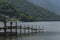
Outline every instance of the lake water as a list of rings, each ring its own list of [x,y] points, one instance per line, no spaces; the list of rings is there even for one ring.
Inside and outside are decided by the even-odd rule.
[[[18,37],[6,38],[1,37],[0,40],[60,40],[60,33],[50,32],[46,32],[42,33],[32,34],[34,35],[30,34],[32,35],[21,36],[23,37],[18,36]]]
[[[40,33],[35,35],[24,37],[23,36],[22,40],[60,40],[60,33],[50,32],[46,32],[44,33]]]
[[[30,25],[31,28],[31,25],[34,25],[34,29],[36,24],[38,28],[40,25],[40,28],[44,28],[44,32],[34,34],[22,36],[21,38],[19,35],[17,37],[7,38],[3,39],[5,38],[3,37],[0,38],[2,40],[6,40],[4,39],[9,40],[60,40],[60,21],[51,21],[47,22],[18,22],[17,26],[18,24],[18,26],[22,25],[22,26],[26,25],[26,26]],[[0,26],[3,27],[4,26],[2,22],[0,22]],[[15,26],[15,22],[14,21],[13,26]],[[7,27],[9,24],[10,23],[7,23]]]

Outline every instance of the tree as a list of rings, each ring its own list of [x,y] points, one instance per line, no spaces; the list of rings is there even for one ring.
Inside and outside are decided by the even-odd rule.
[[[30,21],[34,21],[36,19],[32,16],[29,16],[25,14],[20,14],[21,18],[20,16],[21,19],[19,20],[27,22]]]
[[[3,14],[7,16],[20,19],[20,21],[34,21],[35,18],[32,16],[30,16],[26,14],[23,14],[25,13],[17,10],[16,9],[12,4],[11,4],[7,2],[3,2],[1,3],[0,4],[0,14]]]
[[[4,14],[9,16],[12,17],[17,15],[16,10],[14,6],[7,2],[2,2],[4,3],[0,3],[0,14]]]

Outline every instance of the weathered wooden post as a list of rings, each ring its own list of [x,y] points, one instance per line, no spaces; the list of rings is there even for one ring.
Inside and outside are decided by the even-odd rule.
[[[44,25],[42,28],[42,32],[44,32]]]
[[[26,25],[24,25],[24,34],[26,34]]]
[[[31,27],[32,34],[33,32],[33,25],[31,25],[32,29]]]
[[[22,33],[22,26],[20,24],[20,37]]]
[[[28,29],[30,29],[29,24],[27,28],[28,30],[28,35],[29,33],[30,30]]]
[[[40,24],[39,26],[39,33],[40,31]]]
[[[6,32],[7,28],[6,30],[6,20],[7,20],[5,16],[4,21],[4,35],[6,36],[7,33]]]
[[[35,30],[37,34],[37,25],[36,23]]]
[[[16,23],[16,27],[15,25],[16,31],[16,36],[17,34],[17,21]]]
[[[11,34],[12,37],[12,26],[13,22],[11,20],[10,24],[10,28]]]

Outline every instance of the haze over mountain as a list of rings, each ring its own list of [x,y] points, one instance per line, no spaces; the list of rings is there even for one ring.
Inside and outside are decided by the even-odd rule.
[[[27,14],[31,16],[34,16],[36,18],[36,20],[39,20],[40,21],[40,20],[46,20],[49,21],[49,20],[60,20],[60,16],[55,14],[54,12],[51,12],[48,10],[48,6],[45,5],[45,6],[41,4],[41,6],[37,6],[37,4],[35,4],[37,2],[37,0],[34,1],[34,0],[31,0],[31,1],[30,0],[28,1],[28,0],[4,0],[4,2],[8,2],[11,3],[14,7],[16,7],[17,10],[21,11],[21,12],[24,12],[24,14]],[[48,4],[47,5],[49,5],[50,7],[49,9],[51,8],[51,9],[54,9],[53,4],[52,4],[52,7]],[[39,1],[38,3],[41,2],[42,3],[42,0]],[[45,1],[43,3],[45,3]],[[30,2],[33,2],[33,3]],[[35,2],[35,3],[34,2]],[[49,3],[49,2],[48,3]],[[34,3],[34,4],[33,3]],[[43,7],[42,7],[43,6]],[[46,6],[46,7],[45,6]],[[53,8],[52,7],[53,7]],[[51,10],[52,11],[52,10]]]
[[[60,15],[60,0],[26,0],[28,1],[35,4],[36,5],[37,5],[44,8],[54,12],[59,15]]]

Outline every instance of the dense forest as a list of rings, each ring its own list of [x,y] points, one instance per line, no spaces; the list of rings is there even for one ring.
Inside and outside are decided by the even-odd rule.
[[[38,6],[29,2],[30,1],[24,0],[8,0],[6,1],[12,4],[16,7],[16,9],[22,12],[25,12],[23,13],[31,16],[34,16],[36,19],[36,21],[59,21],[60,19],[60,15],[57,15],[53,12],[52,12],[49,10],[40,6]]]
[[[23,14],[25,13],[17,10],[16,9],[12,4],[11,4],[7,2],[2,2],[4,3],[0,3],[0,18],[2,21],[4,17],[7,16],[10,18],[12,18],[12,17],[17,19],[21,21],[34,21],[35,18],[32,16],[30,16],[26,14]],[[3,17],[3,15],[4,15],[4,16]]]
[[[26,22],[31,21],[55,21],[58,20],[56,21],[60,20],[60,15],[56,15],[55,13],[50,11],[47,9],[41,7],[33,4],[29,2],[26,0],[2,0],[4,1],[0,0],[0,20],[4,20],[2,19],[6,16],[8,16],[8,18],[14,18],[19,20],[22,21]]]

